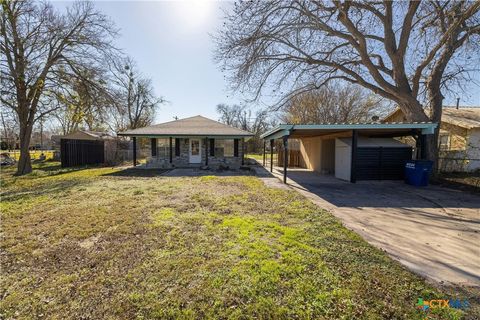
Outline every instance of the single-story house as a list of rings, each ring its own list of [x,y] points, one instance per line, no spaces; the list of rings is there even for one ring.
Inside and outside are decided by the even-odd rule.
[[[442,119],[440,124],[439,143],[439,170],[449,172],[455,171],[460,172],[472,172],[480,169],[480,107],[459,107],[445,106],[442,111]],[[396,122],[406,122],[406,118],[402,111],[397,108],[383,119],[383,123]],[[405,142],[412,144],[415,142],[406,140]]]
[[[393,139],[397,137],[409,136],[417,140],[421,151],[417,157],[421,159],[426,157],[426,135],[433,134],[437,124],[431,123],[338,123],[334,124],[282,124],[268,131],[261,136],[264,140],[264,152],[263,163],[266,164],[266,141],[270,141],[270,170],[273,171],[273,157],[275,141],[281,138],[283,147],[282,158],[284,181],[286,183],[289,158],[289,139],[296,139],[300,144],[300,153],[307,168],[320,173],[333,173],[337,178],[354,182],[362,180],[403,179],[405,162],[414,158],[412,147]]]
[[[198,115],[196,116],[130,130],[118,133],[119,136],[131,137],[133,141],[134,157],[134,165],[136,165],[137,138],[149,138],[151,145],[151,155],[147,159],[147,167],[152,168],[197,167],[207,166],[214,168],[222,167],[235,169],[244,164],[244,151],[245,141],[254,135],[251,133]]]
[[[106,132],[89,131],[85,130],[81,130],[68,134],[54,137],[60,141],[60,158],[62,167],[67,167],[91,164],[100,164],[114,162],[114,150],[116,146],[116,142],[113,136]]]

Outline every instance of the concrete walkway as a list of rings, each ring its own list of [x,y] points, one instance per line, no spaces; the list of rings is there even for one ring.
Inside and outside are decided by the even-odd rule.
[[[354,184],[302,169],[288,170],[288,186],[310,199],[320,207],[329,210],[342,221],[346,227],[358,233],[371,244],[386,251],[389,255],[413,271],[427,278],[445,284],[480,286],[480,196],[456,190],[434,186],[419,188],[407,185],[400,181],[361,181]],[[281,181],[282,173],[279,168],[275,168],[273,176],[262,167],[258,167],[257,172],[267,185],[286,188]]]

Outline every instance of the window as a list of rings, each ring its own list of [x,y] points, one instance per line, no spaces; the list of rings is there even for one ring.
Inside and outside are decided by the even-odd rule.
[[[157,157],[162,158],[169,158],[170,146],[170,139],[168,138],[158,138],[157,141]],[[176,150],[176,140],[178,139],[172,139],[172,150]]]
[[[439,146],[440,150],[449,150],[450,148],[450,136],[447,134],[441,134],[439,137]]]
[[[169,145],[169,140],[167,139],[160,138],[158,139],[157,148],[157,156],[160,158],[166,158],[168,157]]]
[[[233,157],[234,155],[234,140],[232,139],[215,139],[215,156],[218,157]]]

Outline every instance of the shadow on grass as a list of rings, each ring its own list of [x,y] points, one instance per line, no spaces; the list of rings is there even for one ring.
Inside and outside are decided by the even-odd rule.
[[[476,193],[480,193],[480,171],[475,172],[461,173],[443,173],[431,179],[433,184],[453,188],[458,190],[471,192]]]
[[[143,169],[135,168],[126,168],[128,169],[121,170],[103,175],[103,176],[124,177],[154,177],[161,176],[166,172],[170,170],[168,169],[147,169],[141,168]]]
[[[103,176],[126,177],[156,177],[160,176],[171,177],[185,177],[208,176],[248,176],[255,175],[255,172],[251,170],[217,170],[209,169],[203,170],[199,168],[186,168],[164,169],[156,169],[134,168],[128,168],[123,170],[122,170],[111,173],[106,174]]]
[[[76,186],[81,185],[85,181],[82,179],[73,179],[69,180],[64,180],[53,182],[39,186],[35,188],[29,188],[22,190],[11,190],[1,193],[2,201],[13,201],[22,200],[26,201],[32,198],[47,195],[55,196]]]
[[[19,178],[37,178],[43,176],[54,176],[74,172],[89,169],[99,168],[103,165],[87,165],[71,167],[62,167],[60,163],[61,162],[48,160],[47,161],[35,162],[32,163],[32,171],[30,174],[17,176],[15,174],[16,170],[16,166],[10,166],[6,168],[2,168],[4,174]]]

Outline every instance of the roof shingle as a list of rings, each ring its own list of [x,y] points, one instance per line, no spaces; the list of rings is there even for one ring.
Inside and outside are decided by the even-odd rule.
[[[444,108],[442,111],[442,121],[456,125],[467,129],[480,128],[480,107],[473,107],[471,108],[458,108],[460,109],[452,108]]]
[[[244,137],[249,137],[254,135],[249,132],[206,118],[200,115],[192,117],[186,118],[168,122],[122,132],[118,133],[118,135],[127,136],[221,136]]]

